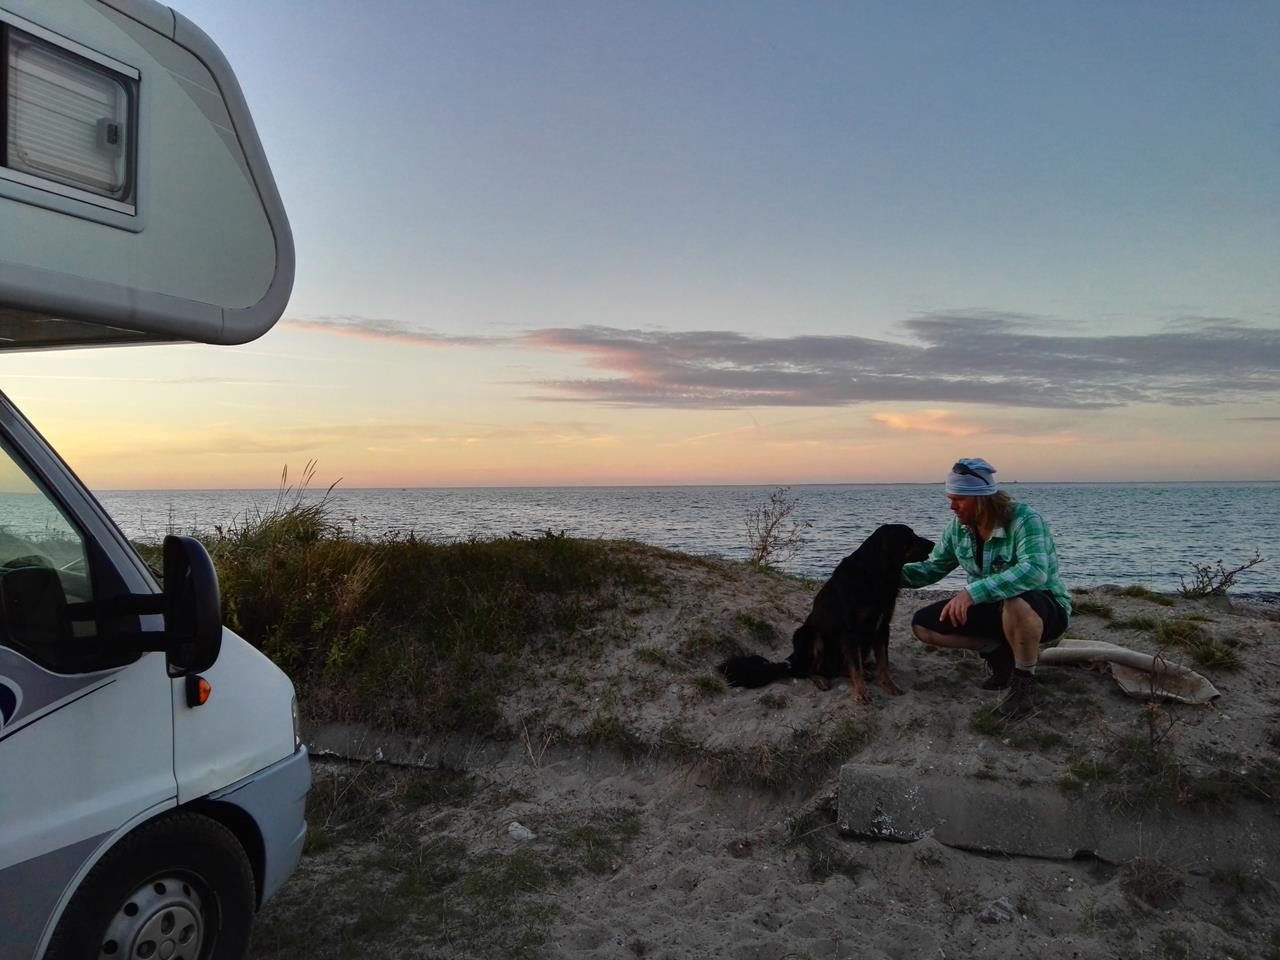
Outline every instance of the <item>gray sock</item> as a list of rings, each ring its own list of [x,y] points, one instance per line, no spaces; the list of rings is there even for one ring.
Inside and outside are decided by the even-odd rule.
[[[1037,662],[1035,661],[1029,663],[1015,662],[1015,669],[1034,676],[1037,668]]]

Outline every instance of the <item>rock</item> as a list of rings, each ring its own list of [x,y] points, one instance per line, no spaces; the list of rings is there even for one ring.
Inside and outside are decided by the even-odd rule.
[[[510,837],[518,841],[527,841],[536,839],[536,835],[528,828],[516,821],[512,821],[508,826],[507,831]]]
[[[979,922],[988,923],[993,923],[1009,922],[1015,920],[1017,915],[1015,910],[1007,897],[1000,897],[988,904],[978,915]]]

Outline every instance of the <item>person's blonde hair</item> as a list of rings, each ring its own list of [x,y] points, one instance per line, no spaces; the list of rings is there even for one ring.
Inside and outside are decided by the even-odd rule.
[[[977,504],[976,526],[984,528],[1008,527],[1012,520],[1015,501],[1009,494],[1003,491],[998,491],[992,495],[975,497]]]

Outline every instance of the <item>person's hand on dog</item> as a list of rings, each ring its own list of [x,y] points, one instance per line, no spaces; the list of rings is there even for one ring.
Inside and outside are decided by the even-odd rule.
[[[961,590],[953,596],[943,608],[939,616],[943,622],[959,627],[965,625],[969,608],[973,605],[974,601],[966,590]]]

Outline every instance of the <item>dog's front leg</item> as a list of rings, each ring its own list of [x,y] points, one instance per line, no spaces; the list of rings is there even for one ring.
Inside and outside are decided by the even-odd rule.
[[[888,664],[878,659],[877,677],[880,685],[885,691],[891,695],[898,696],[904,694],[905,691],[895,685],[891,677],[889,671]]]
[[[895,696],[902,695],[905,691],[897,687],[890,675],[889,668],[888,645],[889,639],[887,630],[877,634],[874,643],[877,671],[877,676],[880,686],[888,693]]]
[[[863,704],[870,704],[870,699],[867,690],[862,670],[856,667],[850,669],[848,680],[851,694],[856,702]]]
[[[856,702],[867,705],[870,701],[864,678],[864,668],[862,652],[856,646],[851,650],[846,646],[848,659],[847,668],[847,677],[851,694]]]

